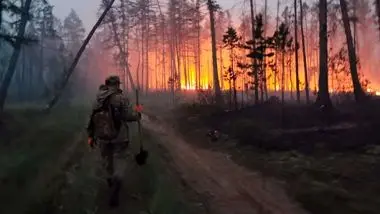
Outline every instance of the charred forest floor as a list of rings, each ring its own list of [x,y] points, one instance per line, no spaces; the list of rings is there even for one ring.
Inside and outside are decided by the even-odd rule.
[[[380,103],[376,100],[364,105],[358,106],[354,104],[339,105],[327,115],[321,112],[318,107],[302,105],[288,105],[284,107],[278,104],[265,104],[249,107],[234,111],[223,111],[210,105],[184,104],[166,116],[182,135],[196,146],[210,150],[222,152],[228,158],[252,171],[259,171],[265,176],[273,178],[279,181],[287,191],[288,195],[298,202],[311,213],[320,214],[375,214],[380,212],[380,184],[378,180],[380,173],[380,136],[379,132],[380,118]],[[219,131],[218,141],[213,141],[208,135],[209,130],[215,130]]]

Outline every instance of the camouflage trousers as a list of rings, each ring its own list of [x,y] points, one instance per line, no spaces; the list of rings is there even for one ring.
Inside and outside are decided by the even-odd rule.
[[[127,166],[127,157],[128,159],[127,148],[128,146],[126,142],[113,143],[102,141],[98,142],[100,155],[99,160],[100,161],[99,165],[100,169],[101,177],[109,179],[113,179],[121,180],[124,176]]]
[[[127,164],[129,155],[128,155],[129,133],[128,127],[125,126],[120,129],[118,136],[116,139],[109,141],[97,139],[96,142],[98,152],[97,159],[97,165],[99,176],[103,179],[107,179],[107,181],[112,180],[118,179],[119,180],[123,178],[128,165]]]

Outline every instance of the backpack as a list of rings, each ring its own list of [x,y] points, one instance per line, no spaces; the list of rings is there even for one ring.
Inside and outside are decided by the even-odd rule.
[[[94,133],[94,137],[101,140],[112,140],[116,138],[117,138],[118,134],[119,134],[119,130],[117,130],[115,123],[113,111],[111,106],[109,102],[110,99],[113,94],[110,94],[104,101],[102,107],[94,111],[93,115],[92,116],[92,120]]]

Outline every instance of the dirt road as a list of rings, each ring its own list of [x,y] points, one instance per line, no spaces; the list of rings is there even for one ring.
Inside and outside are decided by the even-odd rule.
[[[248,170],[236,164],[225,155],[218,152],[197,148],[189,144],[177,134],[169,125],[157,120],[153,120],[146,116],[142,120],[144,127],[155,135],[159,143],[166,148],[172,157],[176,169],[186,184],[188,185],[201,195],[206,196],[206,205],[211,213],[220,214],[302,214],[306,212],[288,198],[279,185],[269,179],[264,178],[259,174]]]

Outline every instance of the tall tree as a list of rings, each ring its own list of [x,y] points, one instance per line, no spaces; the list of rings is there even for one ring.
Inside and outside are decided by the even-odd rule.
[[[297,0],[294,0],[294,29],[295,47],[295,63],[296,81],[296,89],[297,99],[297,103],[300,103],[300,87],[299,70],[299,62],[298,51],[299,47],[298,40],[298,24],[297,15],[298,17],[297,8]]]
[[[233,96],[235,111],[238,107],[237,96],[237,87],[236,82],[238,75],[238,73],[234,66],[236,62],[235,49],[240,46],[240,43],[241,37],[238,36],[236,30],[232,27],[228,27],[227,32],[223,35],[223,39],[224,47],[228,49],[230,53],[230,66],[227,71],[226,75],[226,79],[229,81],[230,93],[230,101],[231,99],[231,89],[233,89]]]
[[[278,92],[277,91],[278,77],[278,69],[279,71],[278,66],[279,68],[278,63],[278,50],[276,47],[275,60],[275,64],[273,72],[274,78],[273,77],[274,83],[273,81],[274,85],[274,91]],[[277,1],[276,14],[276,27],[275,29],[277,30],[279,26],[279,14],[280,4],[280,0]]]
[[[231,27],[227,22],[226,15],[224,11],[218,11],[216,21],[216,29],[217,45],[219,48],[219,67],[220,67],[219,71],[221,79],[220,85],[221,83],[221,89],[223,89],[225,88],[223,78],[224,67],[223,56],[223,34],[228,24],[228,27]]]
[[[256,59],[253,58],[252,61],[252,71],[254,78],[254,86],[255,100],[255,104],[258,104],[259,102],[259,80],[257,68],[257,63]],[[255,20],[254,9],[253,0],[250,0],[251,26],[252,36],[252,40],[254,43],[255,39]],[[255,46],[257,45],[253,43],[252,46],[252,51],[255,51]]]
[[[265,99],[267,100],[268,98],[268,94],[267,77],[268,79],[267,71],[267,67],[269,64],[267,59],[264,55],[263,72],[263,82],[261,85],[262,89],[261,89],[263,94],[264,91],[265,95]],[[268,9],[268,4],[267,0],[265,0],[264,3],[264,32],[263,34],[265,38],[267,37],[268,21],[268,13],[267,15]],[[267,50],[264,50],[264,52],[267,52]],[[263,97],[262,100],[263,101],[264,101]]]
[[[82,20],[79,17],[75,10],[71,9],[70,13],[69,14],[64,20],[64,26],[63,24],[64,30],[64,37],[66,41],[66,46],[69,51],[73,53],[78,51],[79,48],[85,36],[85,31]]]
[[[380,32],[380,0],[374,0],[376,14],[378,23],[378,28]]]
[[[288,27],[285,23],[281,23],[278,28],[275,32],[273,38],[275,46],[276,52],[280,54],[281,54],[281,99],[283,104],[285,101],[285,85],[286,87],[285,78],[285,64],[286,56],[291,50],[293,40],[290,36],[289,28]]]
[[[94,34],[96,30],[102,22],[105,17],[107,13],[111,8],[115,0],[109,0],[108,4],[99,18],[87,36],[83,43],[80,47],[75,57],[74,58],[72,63],[69,68],[64,74],[62,81],[59,85],[58,87],[59,87],[56,93],[50,101],[47,106],[46,110],[50,110],[57,102],[62,94],[62,93],[68,82],[75,68],[78,63],[80,58],[84,51],[91,38]],[[133,82],[131,79],[131,84],[133,84]]]
[[[301,29],[302,45],[303,57],[304,73],[305,89],[306,97],[306,101],[308,105],[310,102],[309,87],[308,72],[308,68],[306,54],[306,46],[304,30],[304,23],[303,25],[304,19],[304,6],[302,0],[299,0],[300,10],[301,15],[300,16],[300,25]]]
[[[218,75],[217,56],[216,42],[215,25],[215,20],[214,13],[220,6],[214,1],[216,0],[207,0],[207,4],[210,16],[210,27],[212,43],[212,50],[213,70],[213,83],[214,87],[215,99],[216,103],[219,105],[223,103],[219,81]]]
[[[328,47],[327,24],[327,0],[319,0],[319,44],[320,48],[319,53],[319,63],[320,67],[319,76],[319,89],[317,98],[316,102],[320,105],[323,105],[328,108],[332,108],[332,105],[329,93],[328,80]]]
[[[200,84],[201,76],[201,60],[200,62],[201,54],[201,28],[200,24],[202,20],[200,8],[200,0],[196,0],[195,11],[196,19],[195,17],[196,23],[196,34],[197,32],[196,39],[196,52],[195,50],[196,56],[196,89],[200,89],[201,87],[201,82]]]
[[[21,10],[22,11],[20,20],[18,28],[17,36],[12,44],[14,49],[12,54],[10,60],[7,71],[6,72],[1,83],[0,90],[0,113],[3,111],[5,102],[7,95],[8,89],[15,71],[17,62],[20,54],[22,44],[24,39],[23,39],[25,31],[25,28],[30,17],[29,15],[29,11],[31,4],[32,0],[26,0],[24,5],[22,5]]]
[[[353,85],[355,98],[357,102],[362,102],[365,98],[366,97],[361,85],[358,74],[357,65],[357,61],[356,52],[350,26],[348,13],[347,8],[347,4],[345,0],[340,0],[340,4],[341,8],[342,16],[344,27],[349,55],[350,68],[352,81]]]

